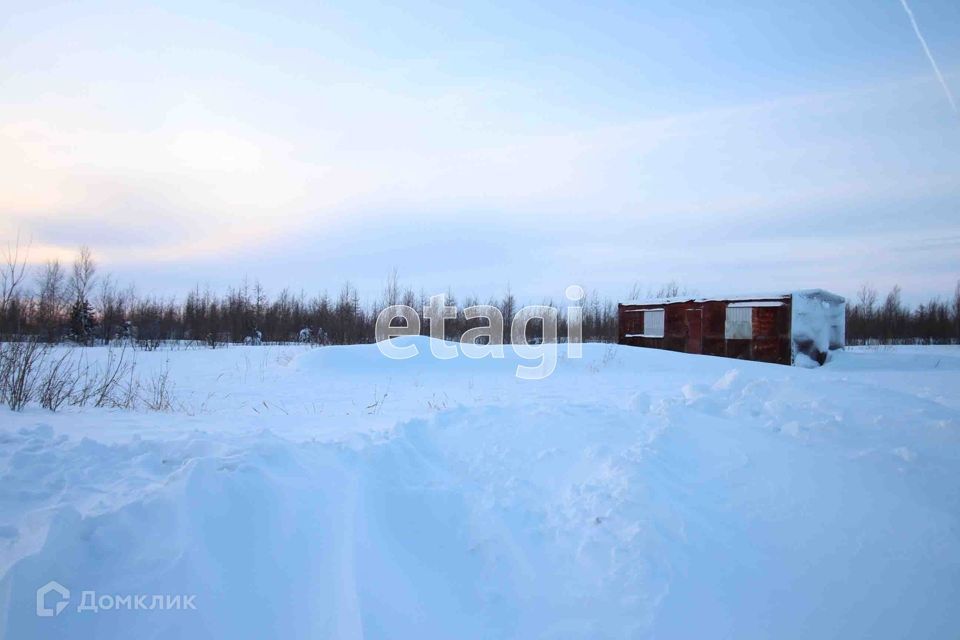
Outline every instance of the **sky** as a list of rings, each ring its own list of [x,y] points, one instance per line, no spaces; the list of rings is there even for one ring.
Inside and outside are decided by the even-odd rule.
[[[144,293],[180,295],[197,285],[220,291],[246,277],[272,290],[335,291],[348,279],[366,296],[376,296],[392,269],[412,288],[486,297],[509,289],[522,298],[560,297],[570,283],[620,299],[637,283],[646,290],[671,280],[703,295],[818,287],[851,296],[863,282],[884,290],[899,283],[908,301],[950,294],[960,277],[960,113],[950,98],[960,95],[960,4],[952,0],[914,0],[908,4],[925,43],[920,41],[901,0],[590,2],[262,2],[12,2],[0,15],[0,240],[30,242],[30,261],[71,260],[79,245],[88,245],[104,271]]]

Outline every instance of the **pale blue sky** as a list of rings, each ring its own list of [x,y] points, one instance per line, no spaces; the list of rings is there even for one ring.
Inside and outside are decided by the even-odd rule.
[[[127,2],[7,3],[0,21],[0,233],[33,237],[33,259],[69,255],[78,244],[88,243],[106,268],[145,291],[180,293],[197,282],[221,289],[246,274],[270,288],[336,289],[347,278],[372,296],[393,266],[411,286],[484,295],[500,293],[507,283],[523,297],[555,296],[573,282],[618,298],[637,280],[651,287],[672,278],[701,293],[822,287],[850,295],[865,280],[883,289],[899,282],[912,297],[949,292],[960,275],[960,115],[950,105],[899,1],[814,2],[485,3],[165,3],[163,8]],[[910,6],[950,88],[960,94],[960,2],[914,0]]]

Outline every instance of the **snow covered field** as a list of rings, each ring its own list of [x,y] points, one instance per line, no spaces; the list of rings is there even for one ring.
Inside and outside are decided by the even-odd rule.
[[[258,347],[137,353],[138,370],[170,369],[180,409],[171,413],[96,410],[0,412],[0,638],[949,638],[960,632],[960,347],[877,348],[847,351],[823,368],[813,370],[592,343],[581,360],[561,360],[553,377],[538,382],[515,378],[516,360],[386,360],[375,347]],[[37,617],[36,590],[52,580],[70,590],[70,601],[58,616]],[[192,596],[195,607],[136,609],[126,603],[158,594]],[[98,612],[81,608],[84,590],[112,597]]]

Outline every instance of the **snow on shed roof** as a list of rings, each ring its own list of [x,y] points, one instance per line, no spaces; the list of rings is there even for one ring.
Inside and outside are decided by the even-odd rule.
[[[741,302],[781,300],[796,295],[807,297],[817,297],[831,302],[840,303],[846,301],[843,297],[821,289],[806,289],[789,292],[771,293],[722,295],[701,297],[685,296],[624,301],[619,304],[628,306],[663,305],[687,302],[693,302],[697,303],[719,301]]]

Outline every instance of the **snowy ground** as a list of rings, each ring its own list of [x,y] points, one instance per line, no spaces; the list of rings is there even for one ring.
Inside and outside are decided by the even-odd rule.
[[[385,360],[374,347],[258,347],[138,353],[140,370],[170,368],[181,409],[169,414],[91,409],[53,414],[34,408],[0,416],[0,638],[889,638],[960,637],[960,347],[852,349],[821,369],[809,370],[608,345],[585,345],[584,360],[563,360],[547,381],[522,381],[512,375],[518,360]],[[195,610],[78,610],[84,590],[113,596],[194,595]],[[71,590],[70,602],[58,616],[36,617],[36,590],[53,579]]]

